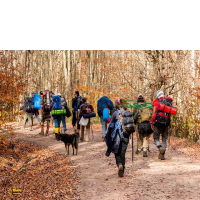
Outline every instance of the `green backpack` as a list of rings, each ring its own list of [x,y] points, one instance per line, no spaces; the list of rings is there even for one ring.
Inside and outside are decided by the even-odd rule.
[[[152,112],[150,108],[144,108],[139,112],[141,112],[140,117],[141,124],[143,122],[150,121],[151,120]]]

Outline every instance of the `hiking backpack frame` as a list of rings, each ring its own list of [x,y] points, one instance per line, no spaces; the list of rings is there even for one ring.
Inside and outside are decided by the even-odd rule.
[[[156,124],[165,126],[169,126],[170,124],[170,113],[166,113],[157,109],[156,114],[156,119],[155,117],[156,123]],[[166,98],[160,99],[159,100],[159,104],[164,104],[164,105],[172,107],[172,101],[174,101],[170,98],[164,97]]]
[[[48,90],[43,90],[45,91],[40,91],[40,95],[42,95],[43,103],[41,106],[43,111],[50,111],[51,97],[52,97],[54,93],[53,92]]]

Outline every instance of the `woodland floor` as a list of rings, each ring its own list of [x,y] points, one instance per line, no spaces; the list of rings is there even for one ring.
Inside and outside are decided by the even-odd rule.
[[[66,155],[66,151],[64,147],[64,143],[55,140],[55,136],[51,134],[47,137],[37,135],[40,131],[39,126],[34,126],[31,133],[28,128],[24,132],[20,128],[16,130],[17,134],[16,138],[22,141],[24,140],[35,143],[49,151],[64,154],[63,160],[65,157],[71,164],[71,168],[75,168],[75,174],[78,178],[78,181],[74,181],[77,192],[74,198],[83,200],[87,199],[88,200],[121,200],[125,199],[138,200],[164,199],[179,200],[185,200],[189,199],[196,200],[200,200],[200,144],[192,143],[187,140],[178,138],[171,138],[171,142],[170,159],[169,156],[169,150],[166,154],[166,160],[164,161],[158,160],[158,151],[155,146],[151,136],[150,143],[150,148],[149,157],[143,159],[142,155],[134,155],[134,172],[132,171],[131,152],[131,145],[128,146],[126,157],[126,166],[125,175],[122,179],[118,177],[114,156],[112,153],[110,157],[105,157],[106,147],[105,142],[102,142],[100,125],[93,125],[94,135],[94,140],[88,143],[84,142],[79,143],[79,152],[77,156],[72,156],[72,149],[70,146],[70,156]],[[68,134],[73,132],[71,125],[68,123]],[[134,149],[136,149],[136,138],[134,135]],[[50,132],[53,133],[53,127]],[[62,199],[61,197],[55,199]]]

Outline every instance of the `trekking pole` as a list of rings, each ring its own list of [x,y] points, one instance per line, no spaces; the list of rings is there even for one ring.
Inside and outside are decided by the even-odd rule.
[[[170,129],[169,133],[168,144],[169,147],[168,148],[169,153],[168,154],[168,159],[170,159],[170,140],[171,130],[171,126],[170,124]]]
[[[92,137],[92,141],[94,141],[94,137],[93,133],[92,122],[91,124],[90,128],[91,126]]]
[[[134,151],[133,138],[133,132],[132,135],[132,169],[134,173]]]

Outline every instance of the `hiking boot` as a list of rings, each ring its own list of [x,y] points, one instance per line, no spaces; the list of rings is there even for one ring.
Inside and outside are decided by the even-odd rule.
[[[123,164],[123,174],[125,170],[125,166]]]
[[[138,154],[142,153],[142,150],[141,149],[137,149],[135,153]]]
[[[42,131],[38,134],[40,135],[44,135],[44,131]]]
[[[124,169],[122,165],[119,165],[118,168],[118,173],[119,177],[123,177],[124,173]]]
[[[159,150],[159,154],[158,159],[165,160],[164,156],[165,152],[164,148],[162,147],[160,147]]]
[[[161,160],[165,160],[164,154],[165,156],[165,150],[161,157]]]
[[[56,140],[59,141],[59,134],[61,133],[56,133],[55,136]]]
[[[146,151],[143,151],[143,157],[148,157],[147,153],[147,149]]]

